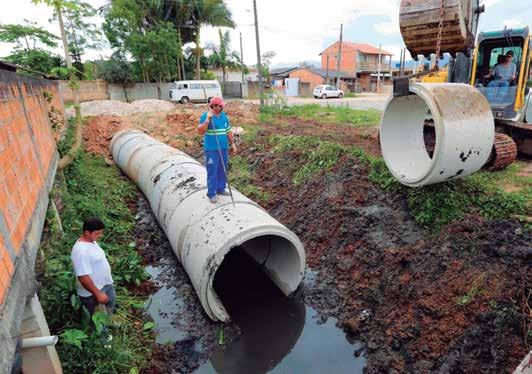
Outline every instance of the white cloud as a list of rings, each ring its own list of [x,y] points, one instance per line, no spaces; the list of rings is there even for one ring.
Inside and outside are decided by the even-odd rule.
[[[318,55],[326,46],[326,41],[339,38],[340,24],[344,22],[344,30],[347,24],[355,22],[360,17],[374,15],[389,17],[391,24],[398,16],[398,8],[399,0],[335,0],[327,5],[320,0],[301,0],[297,1],[277,0],[257,1],[259,19],[261,48],[261,52],[273,50],[277,53],[274,63],[303,61],[320,59]],[[232,11],[238,29],[231,31],[233,49],[239,50],[239,32],[242,32],[243,38],[244,59],[247,64],[256,64],[255,34],[253,26],[252,0],[225,0]],[[216,28],[205,27],[202,36],[203,42],[213,41],[217,43],[218,36]],[[362,33],[359,41],[364,41],[364,34]],[[387,28],[383,25],[382,29],[386,32]]]
[[[387,16],[389,20],[375,25],[375,30],[385,35],[391,35],[398,31],[398,10],[399,0],[336,0],[325,5],[322,0],[268,0],[266,1],[257,1],[259,18],[261,46],[261,52],[275,51],[277,55],[273,62],[297,62],[307,60],[320,60],[318,55],[326,46],[326,41],[338,38],[341,23],[347,24],[354,23],[359,17],[370,16]],[[241,31],[243,39],[244,59],[247,64],[252,65],[256,63],[255,31],[253,25],[253,4],[251,0],[226,0],[238,27],[234,30],[230,30],[232,39],[232,49],[239,51],[239,35]],[[57,23],[48,21],[52,15],[51,8],[41,5],[33,5],[30,0],[18,0],[15,6],[4,7],[0,15],[0,23],[22,23],[24,18],[36,21],[47,30],[59,35]],[[218,28],[203,27],[201,40],[203,45],[209,42],[218,42]],[[92,51],[85,57],[96,58],[110,56],[111,50]],[[13,46],[0,43],[0,56],[8,54]],[[98,7],[106,3],[106,0],[88,0],[91,5]],[[358,41],[364,42],[364,29],[362,31]],[[56,53],[62,53],[62,49],[58,48]]]
[[[502,25],[503,27],[505,26],[509,28],[513,28],[522,27],[526,24],[525,23],[522,18],[510,18],[512,19],[507,19],[502,21]]]
[[[375,24],[374,26],[375,30],[381,34],[386,35],[395,35],[399,33],[400,31],[399,25],[399,21],[397,19],[396,21],[384,22],[380,22]]]

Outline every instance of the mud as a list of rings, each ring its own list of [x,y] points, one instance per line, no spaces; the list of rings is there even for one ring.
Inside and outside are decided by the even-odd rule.
[[[207,361],[218,345],[219,331],[222,325],[212,322],[205,314],[186,273],[177,260],[163,231],[158,225],[149,205],[143,196],[138,199],[138,212],[136,216],[136,229],[137,245],[158,290],[153,293],[146,306],[147,313],[157,322],[156,332],[158,336],[153,348],[152,365],[146,372],[151,374],[166,373],[190,373],[202,364]],[[239,335],[239,329],[233,324],[224,324],[224,332],[225,340],[229,342]]]
[[[266,206],[270,213],[299,235],[305,245],[309,265],[317,272],[318,283],[306,296],[307,302],[326,316],[336,317],[348,332],[366,344],[367,373],[396,372],[509,372],[515,369],[531,344],[527,332],[530,328],[530,312],[526,299],[531,286],[530,263],[532,252],[530,233],[523,230],[519,223],[510,221],[485,221],[475,216],[467,217],[464,221],[445,228],[441,234],[431,238],[419,228],[410,216],[403,196],[383,193],[368,180],[368,171],[354,159],[344,158],[330,171],[301,186],[291,185],[291,172],[298,168],[298,154],[285,154],[280,157],[268,152],[268,145],[254,143],[253,148],[244,149],[242,154],[251,162],[256,173],[255,183],[272,194]],[[265,147],[258,158],[255,149]]]
[[[446,227],[437,236],[424,232],[409,215],[405,195],[384,192],[370,182],[367,167],[348,155],[341,158],[333,169],[300,186],[292,185],[292,173],[299,168],[300,155],[293,151],[282,155],[271,152],[268,135],[311,134],[327,140],[358,146],[375,155],[379,154],[378,141],[372,129],[358,129],[340,125],[319,125],[301,120],[288,124],[263,127],[252,144],[241,144],[240,154],[251,166],[254,184],[264,189],[271,197],[262,205],[277,219],[296,233],[305,245],[309,268],[300,296],[306,305],[314,310],[316,320],[325,323],[337,322],[351,340],[364,343],[360,348],[353,346],[353,363],[357,354],[365,359],[365,373],[400,372],[424,373],[428,372],[457,373],[512,372],[530,349],[532,342],[527,332],[531,330],[529,295],[532,284],[530,269],[532,250],[530,233],[515,221],[486,221],[474,215]],[[217,352],[220,327],[205,316],[183,269],[177,262],[162,232],[158,227],[145,200],[139,202],[138,231],[145,240],[142,252],[147,264],[157,269],[156,282],[180,301],[166,328],[175,327],[176,341],[155,346],[152,373],[191,372],[207,362]],[[196,157],[202,156],[200,142],[184,128],[181,149]],[[224,326],[225,345],[238,340],[242,332],[233,324]]]

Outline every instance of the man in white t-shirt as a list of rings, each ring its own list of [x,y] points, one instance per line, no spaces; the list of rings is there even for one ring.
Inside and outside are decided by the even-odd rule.
[[[103,250],[96,242],[102,235],[105,227],[102,221],[97,218],[88,218],[83,225],[83,233],[73,246],[71,257],[75,274],[77,277],[77,292],[83,305],[86,307],[91,315],[99,304],[104,304],[109,315],[113,312],[116,297],[109,263]]]

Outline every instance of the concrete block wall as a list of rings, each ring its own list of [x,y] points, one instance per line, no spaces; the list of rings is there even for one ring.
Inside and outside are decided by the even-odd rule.
[[[106,81],[102,80],[95,80],[91,81],[78,81],[79,87],[80,102],[96,100],[107,100],[109,97],[107,89],[108,89],[108,85]],[[69,87],[69,81],[59,81],[59,88],[64,102],[73,102],[74,98],[73,90]]]
[[[54,105],[61,105],[57,82],[48,81],[20,76],[14,73],[0,70],[0,348],[0,373],[8,372],[12,361],[23,312],[27,302],[35,293],[34,263],[45,219],[48,202],[48,195],[54,179],[58,157],[54,136],[48,115],[48,104],[43,95],[44,90],[56,97]]]

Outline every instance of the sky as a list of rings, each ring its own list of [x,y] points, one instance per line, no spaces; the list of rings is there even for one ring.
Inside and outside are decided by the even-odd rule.
[[[261,52],[273,51],[277,54],[273,61],[273,66],[286,66],[295,65],[303,61],[320,61],[319,53],[339,39],[340,24],[344,24],[344,40],[359,43],[366,43],[378,46],[394,54],[394,60],[398,60],[403,43],[399,30],[398,19],[399,0],[333,0],[326,2],[319,0],[257,0]],[[482,0],[488,10],[481,17],[480,30],[495,30],[509,27],[532,26],[532,7],[529,0]],[[244,61],[249,65],[253,65],[257,62],[252,0],[226,0],[237,26],[231,33],[231,47],[239,52],[240,47],[239,38],[242,33]],[[22,23],[25,18],[34,21],[49,31],[59,35],[58,26],[55,22],[48,22],[52,14],[51,8],[41,5],[33,5],[30,0],[17,0],[0,11],[0,24]],[[211,42],[218,43],[218,28],[204,27],[202,31],[202,45]],[[112,51],[106,48],[99,51],[92,51],[86,56],[89,60],[109,57]],[[14,45],[0,44],[0,57],[9,53]],[[105,4],[109,0],[85,0],[95,7]],[[100,25],[102,20],[98,17],[95,22]]]

